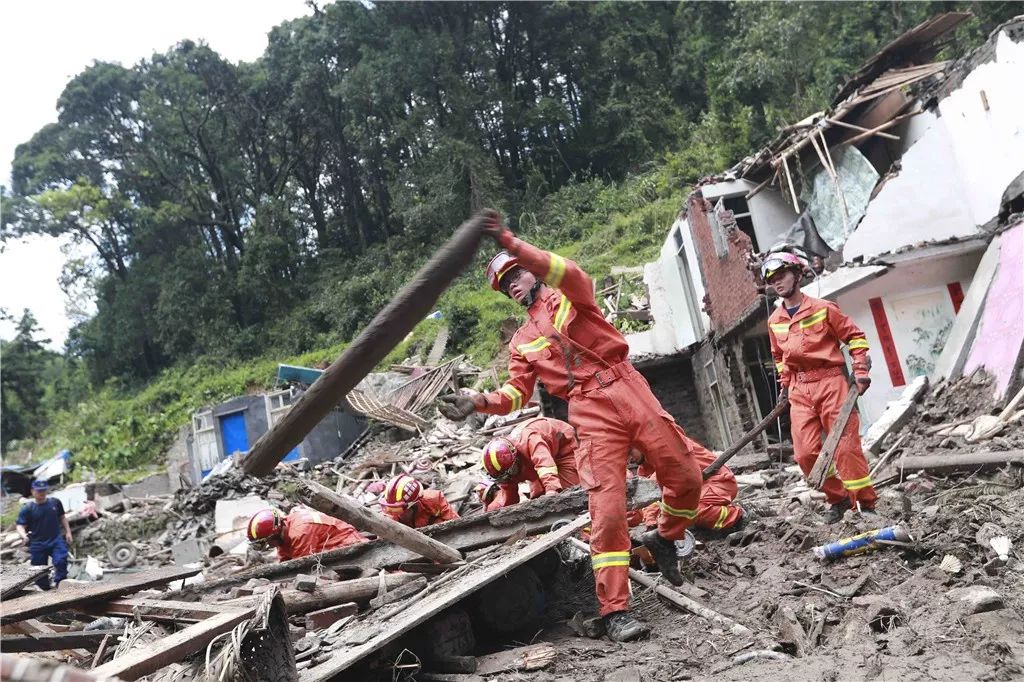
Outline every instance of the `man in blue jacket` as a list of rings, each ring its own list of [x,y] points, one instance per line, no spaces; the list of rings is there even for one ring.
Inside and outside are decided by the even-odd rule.
[[[72,541],[71,531],[61,501],[54,498],[48,498],[48,483],[42,480],[35,480],[32,484],[32,501],[23,506],[17,518],[16,527],[18,533],[29,548],[31,564],[35,566],[45,566],[51,558],[54,568],[54,586],[58,584],[67,577],[68,546]],[[35,583],[43,590],[49,590],[51,586],[49,575],[45,574]]]

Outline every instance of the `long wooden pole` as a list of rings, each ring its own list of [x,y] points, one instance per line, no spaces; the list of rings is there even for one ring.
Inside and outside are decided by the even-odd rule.
[[[811,471],[807,477],[809,485],[817,490],[821,490],[829,476],[829,472],[833,467],[836,451],[850,417],[855,409],[859,395],[855,383],[851,382],[848,388],[848,394],[815,462]]]
[[[306,481],[303,497],[308,505],[314,509],[347,522],[360,530],[375,534],[380,538],[405,548],[426,558],[442,563],[451,563],[463,560],[459,551],[416,530],[383,515],[371,512],[353,498],[338,494],[326,487],[312,481]]]
[[[703,479],[706,480],[716,473],[734,456],[782,414],[789,405],[788,399],[783,398],[776,405],[771,412],[767,415],[738,441],[716,458],[714,462],[703,470]]]
[[[268,474],[329,412],[353,388],[423,319],[431,312],[437,300],[449,285],[470,263],[477,250],[482,233],[483,217],[478,215],[462,224],[456,232],[415,276],[369,324],[356,339],[299,399],[278,423],[260,437],[240,464],[247,474],[263,476]]]

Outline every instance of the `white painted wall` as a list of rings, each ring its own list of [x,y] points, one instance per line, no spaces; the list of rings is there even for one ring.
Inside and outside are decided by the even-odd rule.
[[[796,220],[798,216],[778,191],[770,188],[766,188],[747,201],[760,251],[769,249],[778,239]],[[755,188],[756,184],[748,180],[741,179],[710,184],[701,187],[701,194],[713,204],[721,197],[743,196]]]
[[[869,206],[863,221],[845,244],[844,253],[846,260],[862,257],[869,258],[907,245],[977,234],[977,227],[986,223],[998,213],[1000,199],[1007,185],[1024,170],[1024,87],[1024,43],[1017,44],[1002,33],[996,40],[995,60],[978,66],[966,77],[961,86],[938,103],[939,115],[923,114],[908,129],[907,140],[914,143],[902,156],[900,174],[887,182]],[[983,106],[982,91],[988,102],[988,110]]]
[[[657,260],[645,265],[644,280],[650,294],[651,312],[654,322],[652,329],[626,336],[631,357],[673,354],[703,338],[705,330],[710,327],[710,319],[701,309],[705,289],[699,275],[700,271],[688,224],[685,218],[679,218],[673,225],[662,247]],[[693,300],[687,295],[679,262],[675,235],[680,230],[691,277]],[[695,328],[695,317],[704,328]]]
[[[970,252],[923,258],[895,264],[888,272],[838,296],[837,304],[864,332],[869,344],[869,354],[872,360],[872,386],[859,402],[862,419],[862,432],[883,413],[888,402],[898,398],[904,387],[894,387],[888,371],[877,331],[868,301],[879,296],[884,306],[905,379],[908,384],[920,373],[908,360],[911,355],[927,355],[927,349],[936,332],[954,319],[954,310],[946,285],[951,282],[959,282],[963,291],[967,291],[982,254],[981,250],[974,248]],[[933,362],[937,356],[927,358]]]

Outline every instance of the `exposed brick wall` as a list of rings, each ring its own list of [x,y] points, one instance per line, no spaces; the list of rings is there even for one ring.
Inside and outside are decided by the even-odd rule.
[[[673,416],[690,437],[703,444],[707,444],[707,431],[701,405],[702,401],[694,381],[692,365],[688,358],[678,358],[671,361],[652,366],[638,368],[651,386],[652,391],[659,400],[666,411]]]
[[[687,209],[687,219],[700,261],[702,278],[706,292],[705,307],[711,319],[713,330],[722,330],[731,327],[757,299],[758,293],[746,264],[747,254],[751,249],[749,237],[737,229],[732,230],[727,241],[728,248],[726,256],[719,258],[716,251],[708,214],[714,207],[696,191],[689,197]]]

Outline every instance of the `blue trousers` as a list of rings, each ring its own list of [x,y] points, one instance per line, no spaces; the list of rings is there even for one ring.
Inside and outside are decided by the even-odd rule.
[[[67,565],[69,550],[64,538],[59,536],[51,541],[31,541],[29,548],[31,566],[45,566],[51,558],[54,569],[53,585],[57,585],[67,577],[68,570]],[[35,582],[42,590],[49,590],[51,586],[49,574],[45,574]]]

